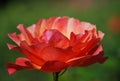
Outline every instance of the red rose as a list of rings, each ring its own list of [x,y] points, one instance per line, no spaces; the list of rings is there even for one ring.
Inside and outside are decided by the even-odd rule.
[[[18,34],[15,33],[7,35],[17,44],[17,45],[8,44],[9,49],[14,50],[18,50],[27,58],[20,57],[16,59],[16,63],[15,64],[11,63],[8,63],[8,66],[7,66],[9,74],[12,74],[17,71],[23,69],[34,69],[41,70],[45,72],[58,72],[62,70],[70,67],[79,66],[86,66],[99,62],[99,63],[103,63],[107,58],[108,57],[104,57],[104,55],[102,47],[100,43],[104,35],[101,31],[97,31],[96,26],[86,22],[81,22],[78,20],[73,18],[65,17],[53,17],[46,20],[45,19],[41,19],[38,23],[31,26],[27,28],[25,28],[23,24],[18,25],[18,27],[17,27],[20,31],[22,33]]]

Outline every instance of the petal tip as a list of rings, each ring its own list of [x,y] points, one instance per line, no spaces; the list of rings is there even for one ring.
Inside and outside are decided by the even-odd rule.
[[[15,68],[15,64],[9,63],[7,63],[7,70],[9,75],[15,74],[14,73],[18,70]]]
[[[16,45],[14,45],[7,43],[7,45],[10,51],[11,50],[12,50],[16,48]]]

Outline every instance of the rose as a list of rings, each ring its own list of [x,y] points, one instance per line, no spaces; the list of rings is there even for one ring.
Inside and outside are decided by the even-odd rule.
[[[86,22],[82,22],[76,19],[67,17],[52,17],[46,20],[44,19],[41,19],[38,23],[31,26],[27,28],[25,28],[23,24],[18,25],[18,27],[17,27],[20,31],[22,33],[18,34],[14,33],[8,35],[17,45],[8,44],[9,49],[14,50],[18,50],[27,58],[20,57],[16,59],[16,63],[15,64],[11,63],[8,63],[7,67],[9,74],[12,74],[17,71],[23,69],[35,69],[40,70],[46,72],[59,72],[70,67],[79,66],[87,66],[98,62],[99,63],[103,63],[107,58],[108,57],[104,57],[102,46],[100,43],[104,35],[105,34],[100,31],[97,31],[96,26]]]

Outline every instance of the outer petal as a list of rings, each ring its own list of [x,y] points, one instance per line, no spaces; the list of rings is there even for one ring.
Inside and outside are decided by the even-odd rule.
[[[23,33],[21,33],[23,36],[25,41],[27,41],[27,43],[31,45],[31,43],[33,39],[33,37],[31,33],[25,28],[23,24],[20,24],[16,27]]]
[[[83,66],[87,66],[96,63],[96,62],[99,62],[99,63],[104,63],[104,61],[107,59],[107,57],[104,57],[104,53],[101,45],[94,48],[93,50],[90,51],[89,53],[89,55],[92,55],[93,56],[84,62]],[[96,50],[95,49],[96,49]],[[95,51],[94,50],[95,50]],[[93,52],[93,53],[92,53]]]
[[[74,66],[79,66],[85,62],[83,61],[85,61],[91,57],[90,55],[85,55],[87,56],[76,57],[72,58],[65,62],[68,64],[70,64],[68,65],[73,67]]]
[[[44,61],[40,56],[39,58],[39,53],[38,53],[33,49],[31,48],[33,47],[28,46],[28,44],[27,43],[23,41],[24,42],[21,42],[20,48],[18,50],[24,54],[29,60],[35,64],[40,66],[41,65],[45,62]]]
[[[99,53],[99,54],[92,57],[87,60],[82,64],[79,66],[87,66],[98,62],[102,64],[103,63],[106,61],[107,57],[102,56],[104,55],[103,51]]]
[[[35,38],[35,29],[36,25],[34,24],[30,26],[26,29],[29,31],[33,38]]]
[[[59,31],[66,36],[67,31],[67,27],[69,18],[65,16],[63,17],[50,18],[47,23],[47,24],[50,23],[52,24],[48,27],[50,28],[51,25],[51,29],[55,29]]]
[[[81,29],[82,29],[84,33],[85,30],[89,31],[97,28],[96,27],[96,26],[87,22],[81,22],[80,25],[81,25]]]
[[[34,34],[35,32],[35,37],[38,38],[39,38],[46,28],[46,20],[44,19],[42,19],[36,24]]]
[[[41,70],[47,72],[58,72],[69,67],[68,66],[66,63],[58,61],[49,61],[47,62],[42,66]]]
[[[102,63],[108,58],[103,56],[103,54],[104,56],[103,51],[101,46],[99,46],[95,47],[91,52],[88,53],[91,53],[87,55],[82,57],[76,57],[69,60],[66,62],[72,66],[87,66],[93,64],[97,62]]]
[[[100,31],[98,31],[98,37],[102,40],[104,36],[104,33]]]
[[[11,63],[8,63],[7,65],[7,69],[9,74],[12,74],[19,70],[24,69],[33,69],[34,68],[29,60],[25,58],[18,58],[17,57],[16,62],[15,64]]]
[[[19,45],[21,41],[18,35],[15,34],[17,33],[11,33],[13,34],[8,34],[9,38],[10,38],[18,45]]]
[[[7,45],[10,50],[14,50],[18,48],[16,45],[13,45],[8,43]]]

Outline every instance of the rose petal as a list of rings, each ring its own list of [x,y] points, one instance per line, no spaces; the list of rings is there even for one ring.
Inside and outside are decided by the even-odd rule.
[[[23,24],[19,24],[17,27],[22,33],[23,37],[24,35],[25,42],[26,40],[28,44],[31,44],[31,42],[33,39],[32,34],[25,28]]]
[[[100,53],[96,55],[91,57],[92,58],[87,59],[83,64],[80,64],[80,66],[87,66],[93,64],[97,62],[102,63],[104,63],[107,58],[108,57],[104,57],[103,54],[103,50],[102,52],[98,52]]]
[[[39,38],[46,28],[46,20],[44,19],[40,19],[42,20],[38,20],[40,21],[36,24],[34,34],[35,32],[35,37],[38,38]]]
[[[56,30],[46,30],[43,34],[41,38],[41,40],[42,40],[48,44],[50,44],[52,46],[65,49],[66,48],[69,46],[69,40],[63,35],[61,35],[63,34]]]
[[[35,31],[34,33],[36,25],[34,24],[30,26],[26,29],[29,31],[33,38],[34,37],[35,39]]]
[[[7,43],[8,48],[11,50],[17,49],[17,46],[12,44]]]
[[[20,39],[18,35],[15,34],[17,33],[11,33],[13,34],[8,34],[9,38],[12,39],[18,46],[20,43]]]
[[[11,63],[7,63],[7,68],[8,72],[10,75],[16,72],[17,71],[21,70],[22,69],[33,69],[33,67],[31,63],[28,59],[24,58],[18,58],[17,57],[16,62],[15,64]]]
[[[39,54],[35,53],[35,52],[33,53],[32,51],[33,51],[33,49],[31,50],[31,48],[29,46],[27,46],[27,44],[24,42],[21,43],[21,45],[20,45],[21,47],[18,49],[20,52],[22,52],[23,55],[25,55],[29,60],[36,64],[36,65],[42,65],[44,63],[44,60],[41,57],[38,57]],[[29,48],[28,50],[27,48]],[[31,51],[30,50],[31,50]]]
[[[55,29],[59,31],[64,35],[66,35],[67,30],[66,32],[67,28],[67,26],[68,20],[69,18],[65,16],[63,17],[56,17],[53,21],[49,22],[53,24],[51,24],[51,29]]]
[[[82,22],[80,23],[81,27],[80,27],[83,31],[84,33],[85,30],[89,31],[97,28],[96,27],[96,26],[87,22]]]
[[[47,62],[42,66],[41,70],[47,72],[58,72],[69,67],[68,66],[66,63],[58,61],[49,61]]]
[[[102,40],[104,36],[104,33],[100,31],[98,31],[98,37]]]
[[[68,64],[73,67],[74,66],[80,66],[78,65],[83,64],[84,61],[91,57],[90,55],[85,55],[87,56],[76,57],[72,58],[65,62]]]
[[[87,66],[93,64],[97,62],[102,63],[108,58],[103,56],[104,55],[103,52],[101,44],[100,46],[95,47],[93,52],[93,49],[92,52],[89,52],[94,54],[89,54],[85,56],[73,58],[67,61],[69,65],[70,64],[72,66]]]

